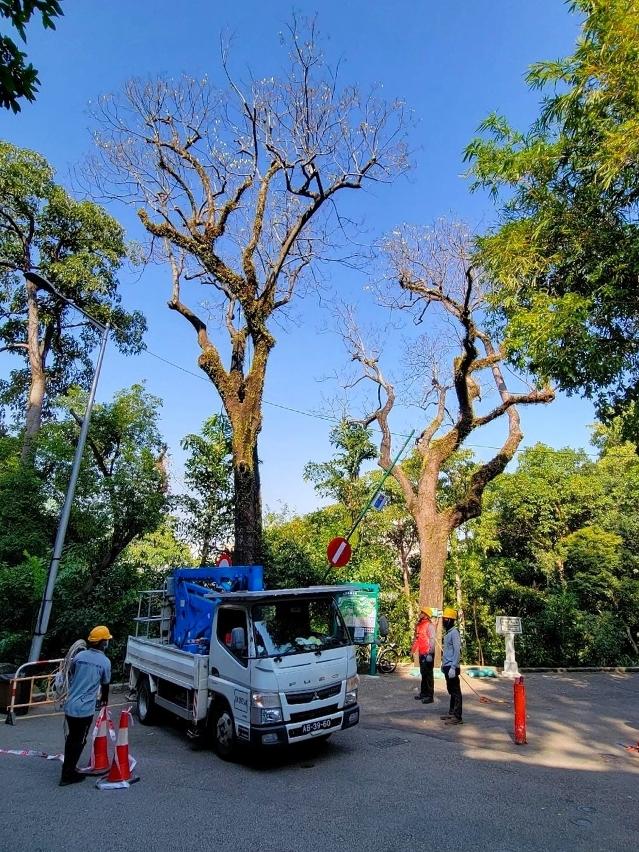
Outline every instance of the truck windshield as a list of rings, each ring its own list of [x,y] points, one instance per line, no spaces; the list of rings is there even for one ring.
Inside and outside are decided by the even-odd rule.
[[[332,598],[323,597],[318,599],[284,600],[273,603],[256,605],[252,609],[254,639],[257,657],[270,657],[324,650],[350,644],[350,638],[339,610]]]

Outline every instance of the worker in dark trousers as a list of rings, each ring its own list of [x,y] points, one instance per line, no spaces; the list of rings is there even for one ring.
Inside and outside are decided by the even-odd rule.
[[[432,621],[432,609],[428,607],[423,607],[415,629],[414,641],[410,653],[418,653],[421,678],[421,684],[420,693],[415,696],[415,700],[421,700],[423,704],[434,703],[434,660],[436,636],[435,627]]]
[[[83,781],[87,776],[77,771],[77,765],[85,745],[96,707],[96,700],[104,707],[108,702],[111,673],[111,663],[104,653],[112,637],[108,628],[102,625],[92,629],[88,637],[88,647],[74,656],[69,667],[69,687],[64,706],[66,731],[64,759],[59,786],[65,786]]]
[[[447,689],[450,697],[449,713],[441,717],[449,725],[462,725],[462,698],[460,677],[461,639],[459,631],[455,625],[457,617],[457,610],[451,607],[446,607],[443,611],[442,625],[445,631],[441,669],[445,677]]]

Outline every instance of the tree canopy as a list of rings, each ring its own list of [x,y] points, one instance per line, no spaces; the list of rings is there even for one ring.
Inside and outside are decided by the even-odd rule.
[[[527,84],[543,93],[538,120],[525,132],[512,128],[504,117],[493,114],[481,125],[482,134],[466,150],[475,187],[487,188],[499,202],[500,223],[479,241],[479,260],[497,283],[493,304],[505,327],[505,344],[515,364],[556,380],[563,389],[595,399],[600,416],[607,419],[622,410],[629,410],[636,435],[639,421],[632,403],[639,394],[639,301],[636,283],[639,266],[639,230],[637,223],[639,192],[639,89],[636,84],[639,49],[639,6],[626,0],[575,0],[570,7],[586,17],[574,53],[563,60],[539,62],[528,71]]]
[[[104,209],[91,201],[74,199],[63,187],[55,182],[53,170],[41,155],[0,141],[0,350],[12,353],[24,361],[24,366],[14,368],[7,379],[0,382],[0,402],[21,413],[26,410],[25,448],[29,449],[55,398],[73,385],[88,386],[93,372],[91,355],[100,333],[66,302],[24,277],[26,272],[37,271],[66,298],[73,301],[101,323],[112,323],[114,338],[120,350],[127,353],[139,351],[146,324],[140,311],[128,312],[120,306],[117,275],[126,253],[123,229]]]
[[[40,82],[37,71],[13,38],[0,33],[0,107],[10,109],[15,113],[21,110],[21,100],[34,101]],[[55,18],[62,16],[61,0],[0,0],[0,19],[4,19],[12,26],[23,43],[27,40],[27,26],[35,15],[39,13],[43,28],[48,29],[55,29]]]

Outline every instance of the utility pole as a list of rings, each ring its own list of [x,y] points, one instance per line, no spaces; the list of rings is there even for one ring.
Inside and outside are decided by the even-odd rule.
[[[40,659],[42,644],[48,628],[52,606],[54,589],[65,540],[71,509],[89,427],[89,423],[110,330],[109,322],[105,325],[98,321],[88,314],[74,302],[61,294],[49,281],[36,273],[29,272],[24,275],[40,289],[45,290],[81,312],[93,326],[102,332],[101,342],[91,387],[74,456],[71,473],[59,522],[52,557],[48,569],[47,580],[40,607],[29,655],[29,662],[35,662]]]

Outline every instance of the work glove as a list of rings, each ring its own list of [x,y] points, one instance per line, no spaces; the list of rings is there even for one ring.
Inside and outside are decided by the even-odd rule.
[[[448,671],[447,678],[453,680],[456,676],[456,670],[454,667],[450,667]]]
[[[428,654],[427,656],[426,654],[426,660],[428,663],[432,663],[433,661],[433,656],[432,654]]]

